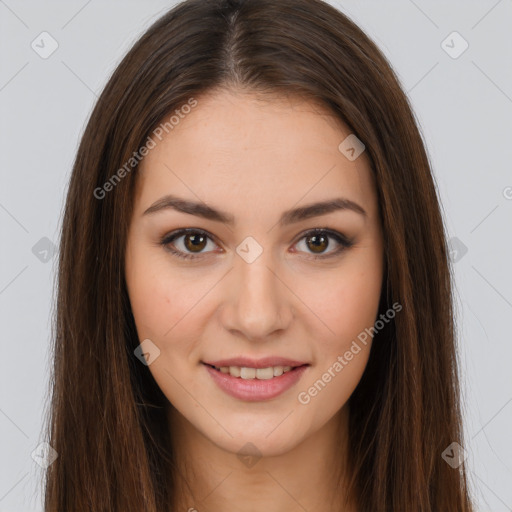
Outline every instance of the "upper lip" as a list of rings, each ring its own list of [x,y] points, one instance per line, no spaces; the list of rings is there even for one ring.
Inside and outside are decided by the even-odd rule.
[[[220,368],[233,366],[240,367],[254,368],[258,369],[279,366],[287,366],[296,367],[306,365],[309,363],[276,356],[270,356],[258,359],[254,359],[244,356],[234,358],[210,361],[203,361],[203,363]]]

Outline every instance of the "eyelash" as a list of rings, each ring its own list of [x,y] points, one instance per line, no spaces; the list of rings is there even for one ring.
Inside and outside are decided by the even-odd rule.
[[[296,243],[305,238],[317,235],[326,235],[340,244],[339,248],[324,255],[309,255],[308,258],[315,260],[331,258],[331,257],[336,256],[353,246],[354,242],[348,239],[340,233],[327,229],[316,228],[303,233]],[[210,234],[203,230],[196,228],[190,228],[186,229],[181,229],[167,235],[159,242],[163,247],[177,257],[184,259],[197,259],[203,256],[201,253],[195,254],[185,253],[172,247],[171,242],[182,236],[189,234],[200,234],[214,241],[214,240]]]

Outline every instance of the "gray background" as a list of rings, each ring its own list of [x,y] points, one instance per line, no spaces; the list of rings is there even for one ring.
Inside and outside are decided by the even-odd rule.
[[[511,227],[512,213],[512,36],[512,0],[488,1],[350,1],[331,2],[348,15],[377,43],[392,64],[412,102],[428,148],[442,200],[447,229],[453,245],[457,316],[462,368],[467,457],[478,510],[512,511],[512,445],[510,436],[512,421],[512,346],[508,323],[512,317]],[[3,357],[0,362],[0,511],[41,511],[39,483],[42,471],[30,456],[41,440],[41,423],[49,369],[48,351],[56,259],[52,254],[53,244],[57,245],[62,205],[78,141],[92,107],[112,70],[137,37],[175,2],[157,1],[69,1],[55,2],[0,0],[0,145],[2,184],[0,195],[0,222],[2,233],[0,276],[0,302]],[[57,50],[45,60],[30,47],[33,40],[37,44],[44,30],[59,44]],[[470,46],[455,59],[464,42],[448,35],[456,30]],[[45,52],[50,48],[50,39],[44,40]]]

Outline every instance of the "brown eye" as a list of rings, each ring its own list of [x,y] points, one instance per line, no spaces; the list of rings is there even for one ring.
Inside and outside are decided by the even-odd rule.
[[[321,253],[326,250],[329,244],[327,236],[323,235],[319,235],[315,234],[310,236],[305,237],[307,241],[306,242],[307,246],[315,253]]]
[[[160,243],[169,251],[178,257],[191,259],[205,256],[209,253],[215,251],[209,250],[205,250],[210,242],[213,246],[214,249],[216,245],[211,236],[199,229],[182,229],[168,235],[163,238]]]
[[[303,244],[303,248],[299,247],[300,252],[304,252],[312,258],[326,258],[340,254],[346,249],[350,248],[354,242],[348,239],[340,233],[334,231],[323,229],[315,229],[304,234],[296,246]]]
[[[204,249],[206,245],[207,237],[201,234],[188,234],[184,236],[184,240],[183,242],[186,249],[192,252],[200,252]]]
[[[217,245],[212,237],[208,233],[198,229],[188,228],[190,229],[182,229],[169,234],[162,239],[160,244],[173,254],[181,258],[192,259],[202,257],[214,252]],[[340,233],[334,231],[323,229],[316,229],[305,233],[296,245],[305,244],[299,251],[305,253],[314,259],[321,258],[327,258],[341,253],[352,246],[354,242],[348,239]],[[209,242],[213,245],[213,250],[206,250]]]

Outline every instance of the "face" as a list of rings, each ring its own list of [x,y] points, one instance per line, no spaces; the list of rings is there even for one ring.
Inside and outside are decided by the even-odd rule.
[[[126,281],[139,338],[149,356],[149,370],[181,420],[191,429],[222,449],[236,453],[249,441],[264,455],[279,455],[293,448],[337,418],[363,374],[371,345],[371,336],[363,342],[365,329],[373,326],[377,316],[383,273],[383,240],[375,189],[367,155],[349,159],[337,146],[352,132],[345,125],[316,104],[288,98],[265,100],[248,93],[218,91],[205,96],[160,139],[141,162],[126,252]]]

